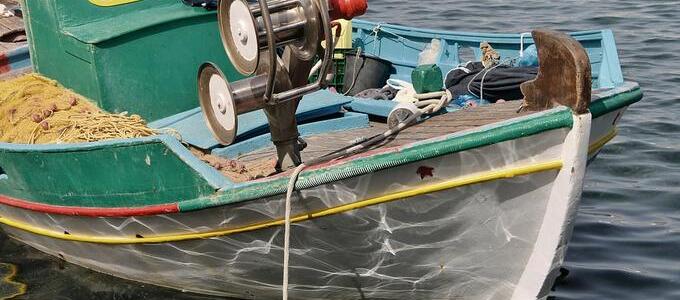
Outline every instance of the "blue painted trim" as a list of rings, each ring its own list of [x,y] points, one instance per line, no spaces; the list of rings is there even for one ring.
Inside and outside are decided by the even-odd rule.
[[[623,84],[624,80],[620,64],[619,56],[618,56],[616,44],[612,30],[604,30],[602,36],[602,64],[600,65],[599,78],[599,87],[615,87]]]
[[[200,108],[196,108],[154,122],[149,125],[154,128],[172,128],[178,131],[184,142],[199,148],[208,150],[220,147],[219,143],[212,135],[205,122]],[[298,106],[296,117],[299,124],[304,124],[304,122],[317,119],[338,113],[344,105],[351,101],[351,98],[324,90],[305,96]],[[238,123],[238,134],[235,142],[238,143],[269,132],[269,126],[267,118],[262,110],[258,110],[244,114],[239,116]]]
[[[439,39],[444,41],[442,54],[438,64],[444,73],[471,57],[460,57],[459,53],[462,48],[471,49],[474,53],[474,59],[478,59],[480,55],[478,46],[481,41],[488,41],[500,52],[502,57],[517,57],[520,41],[520,34],[506,34],[455,32],[416,28],[387,24],[379,24],[381,31],[376,35],[373,30],[379,23],[355,20],[353,24],[353,38],[356,46],[361,47],[368,54],[377,56],[392,62],[395,69],[392,78],[410,80],[410,73],[417,63],[418,54],[433,39]],[[569,33],[572,37],[584,44],[589,55],[593,69],[593,88],[618,86],[624,82],[614,40],[611,30],[594,30]],[[525,46],[532,45],[535,41],[529,36],[525,38]]]
[[[11,70],[14,71],[31,67],[31,62],[30,57],[29,50],[28,46],[23,46],[21,47],[10,51],[6,54],[9,62]]]
[[[147,125],[151,128],[161,129],[172,125],[181,121],[189,118],[197,114],[201,113],[201,107],[197,107],[184,112],[183,112],[161,119],[152,122]]]
[[[320,134],[337,131],[365,128],[370,125],[368,115],[359,113],[347,112],[342,117],[306,124],[299,126],[299,131],[302,136],[307,136]],[[211,154],[231,158],[236,158],[244,154],[268,147],[273,146],[271,139],[271,134],[267,133],[226,147],[213,150]]]
[[[216,189],[233,186],[234,182],[229,179],[214,168],[200,160],[199,158],[194,155],[179,141],[173,137],[167,135],[163,135],[159,137],[167,147],[181,160],[186,163],[187,166],[192,169],[204,178],[210,185]]]
[[[114,139],[102,141],[82,143],[64,144],[26,144],[4,143],[0,142],[0,152],[32,152],[55,153],[67,152],[84,151],[97,150],[105,148],[118,147],[124,147],[134,145],[138,145],[156,142],[162,142],[161,137],[163,136],[152,136],[148,137],[129,139]]]
[[[389,24],[381,23],[380,24],[381,28],[396,31],[395,33],[403,36],[407,36],[432,39],[432,38],[457,39],[468,42],[474,42],[478,43],[482,41],[487,41],[496,43],[519,44],[520,33],[514,34],[485,33],[477,32],[464,32],[448,31],[432,29],[426,29]],[[602,37],[602,30],[591,30],[589,31],[580,31],[569,34],[580,40],[600,40]],[[380,23],[356,19],[353,22],[353,27],[358,28],[371,30]],[[530,37],[526,37],[525,42],[534,42]],[[487,39],[495,39],[490,41]]]
[[[353,98],[355,99],[344,107],[352,111],[368,114],[374,116],[378,116],[387,118],[392,110],[398,103],[393,101],[375,100],[357,98]]]

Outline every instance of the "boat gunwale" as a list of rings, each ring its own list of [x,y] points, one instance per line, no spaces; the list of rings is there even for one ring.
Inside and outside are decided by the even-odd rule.
[[[292,223],[302,222],[372,206],[399,200],[404,200],[425,194],[466,186],[485,183],[490,181],[506,179],[561,169],[564,161],[558,160],[551,161],[540,162],[523,166],[519,166],[464,175],[440,182],[427,184],[410,189],[386,194],[379,196],[316,211],[296,215],[291,218]],[[127,244],[151,244],[176,242],[200,239],[215,238],[228,235],[253,231],[283,225],[284,221],[282,218],[265,221],[234,228],[218,228],[200,232],[163,234],[150,236],[135,235],[135,237],[127,236],[107,236],[71,233],[67,231],[57,231],[36,226],[22,221],[6,219],[0,216],[0,223],[8,226],[42,236],[63,240],[79,242],[114,245]],[[590,144],[587,152],[589,156],[594,156],[611,140],[617,135],[617,130],[613,129],[612,131],[594,143]]]
[[[408,32],[414,37],[431,38],[435,36],[443,38],[451,38],[464,40],[466,42],[475,42],[486,41],[490,38],[499,39],[492,42],[495,43],[502,43],[515,44],[519,45],[518,40],[522,33],[499,33],[460,31],[453,31],[434,29],[412,27],[388,23],[371,21],[358,19],[352,21],[354,25],[363,26],[380,26],[381,28],[393,29],[401,31]],[[611,32],[610,28],[609,29],[589,30],[569,32],[569,35],[579,40],[601,40],[603,33]],[[531,35],[526,35],[524,45],[530,45],[534,43]],[[500,39],[507,39],[507,41],[501,41]]]
[[[572,126],[572,113],[568,107],[557,107],[552,109],[463,131],[409,144],[399,147],[384,148],[336,161],[331,164],[311,168],[301,174],[295,189],[308,189],[332,182],[414,162],[477,148],[553,130]],[[68,215],[95,217],[126,217],[194,211],[211,208],[278,195],[285,193],[288,179],[287,174],[224,187],[213,195],[150,206],[124,207],[92,207],[48,205],[33,201],[14,199],[6,201],[0,196],[0,204],[4,204],[40,212]],[[629,82],[616,88],[594,93],[590,109],[594,118],[627,106],[642,99],[642,91],[637,83]],[[175,148],[182,145],[171,136],[162,136],[125,141],[124,145],[152,141],[165,143],[177,155],[182,156]],[[110,141],[86,144],[76,148],[82,151],[100,147],[118,145]],[[73,148],[63,149],[64,145],[48,145],[40,147],[43,151],[74,150]],[[29,150],[17,145],[13,145],[16,150]],[[0,144],[0,151],[7,151],[1,147],[6,144]],[[196,168],[195,164],[188,163],[191,167]]]

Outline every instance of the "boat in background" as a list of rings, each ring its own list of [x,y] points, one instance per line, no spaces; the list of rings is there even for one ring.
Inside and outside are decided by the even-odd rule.
[[[407,79],[417,64],[418,55],[432,39],[439,39],[443,46],[439,66],[448,71],[466,60],[463,54],[472,50],[478,60],[480,42],[487,41],[504,57],[515,57],[524,45],[536,44],[541,62],[539,78],[525,85],[525,92],[536,92],[523,103],[533,110],[521,110],[523,101],[510,101],[437,115],[409,128],[376,149],[310,167],[300,174],[292,204],[289,295],[296,299],[546,299],[563,261],[582,189],[587,164],[616,133],[616,127],[627,107],[643,98],[638,84],[623,79],[612,32],[608,30],[571,33],[571,39],[549,31],[536,31],[533,38],[518,34],[458,33],[354,21],[353,40],[365,53],[393,63],[392,78]],[[291,172],[243,182],[233,181],[194,156],[182,143],[253,166],[262,164],[276,152],[268,138],[262,112],[254,111],[239,118],[239,130],[235,144],[223,147],[210,135],[194,96],[192,108],[182,101],[165,105],[151,93],[148,99],[131,104],[130,110],[148,117],[156,128],[173,128],[183,139],[168,135],[77,144],[29,145],[0,143],[0,225],[10,236],[44,252],[97,271],[132,280],[186,291],[248,299],[272,299],[281,297],[285,195]],[[310,146],[302,154],[306,161],[388,129],[377,117],[384,108],[324,90],[308,96],[299,109],[300,130]],[[216,21],[214,13],[175,4],[161,4],[158,9],[180,12],[177,23],[150,22],[113,36],[102,45],[87,48],[107,59],[78,67],[117,67],[115,56],[160,36],[177,34],[197,25]],[[52,76],[76,90],[85,86],[74,73],[50,64]],[[88,28],[108,25],[112,20],[101,19],[98,25],[68,24],[73,31],[98,42]],[[107,95],[93,96],[104,108],[126,109],[127,102],[107,101]],[[37,0],[29,1],[29,27],[48,26],[30,19],[40,12]],[[90,70],[104,79],[97,88],[107,91],[111,80],[128,74],[101,75],[99,68]],[[143,13],[129,7],[153,0],[120,5],[127,18]],[[168,95],[182,87],[165,85],[153,87]],[[124,65],[136,72],[147,72],[146,65]],[[32,53],[47,51],[46,45],[32,44]],[[38,72],[42,72],[40,57],[33,57]],[[80,49],[80,42],[59,44]],[[168,71],[173,80],[186,75]],[[218,40],[216,25],[208,35]]]

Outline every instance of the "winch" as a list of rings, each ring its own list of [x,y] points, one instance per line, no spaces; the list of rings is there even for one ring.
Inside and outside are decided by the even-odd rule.
[[[222,42],[231,62],[238,72],[250,77],[230,83],[215,64],[208,62],[201,66],[198,77],[200,103],[208,126],[217,140],[226,146],[234,142],[238,128],[238,115],[263,108],[268,119],[273,142],[278,150],[277,171],[301,163],[300,152],[306,145],[299,135],[295,115],[298,104],[302,96],[326,87],[328,75],[332,64],[334,45],[332,29],[332,22],[337,18],[350,19],[366,12],[367,6],[366,0],[262,0],[256,1],[234,0],[221,0],[218,5],[218,21]],[[313,83],[308,80],[313,63],[318,56],[320,63],[320,75]],[[322,47],[322,40],[328,46]]]

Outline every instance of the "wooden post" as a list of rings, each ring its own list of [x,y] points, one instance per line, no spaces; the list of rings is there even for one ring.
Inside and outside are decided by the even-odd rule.
[[[539,70],[536,79],[521,84],[521,89],[524,96],[524,108],[531,110],[543,110],[551,108],[556,105],[564,105],[570,107],[575,114],[587,113],[591,99],[592,79],[590,62],[586,51],[580,43],[566,34],[550,30],[533,30],[532,35],[538,50],[539,62]]]

